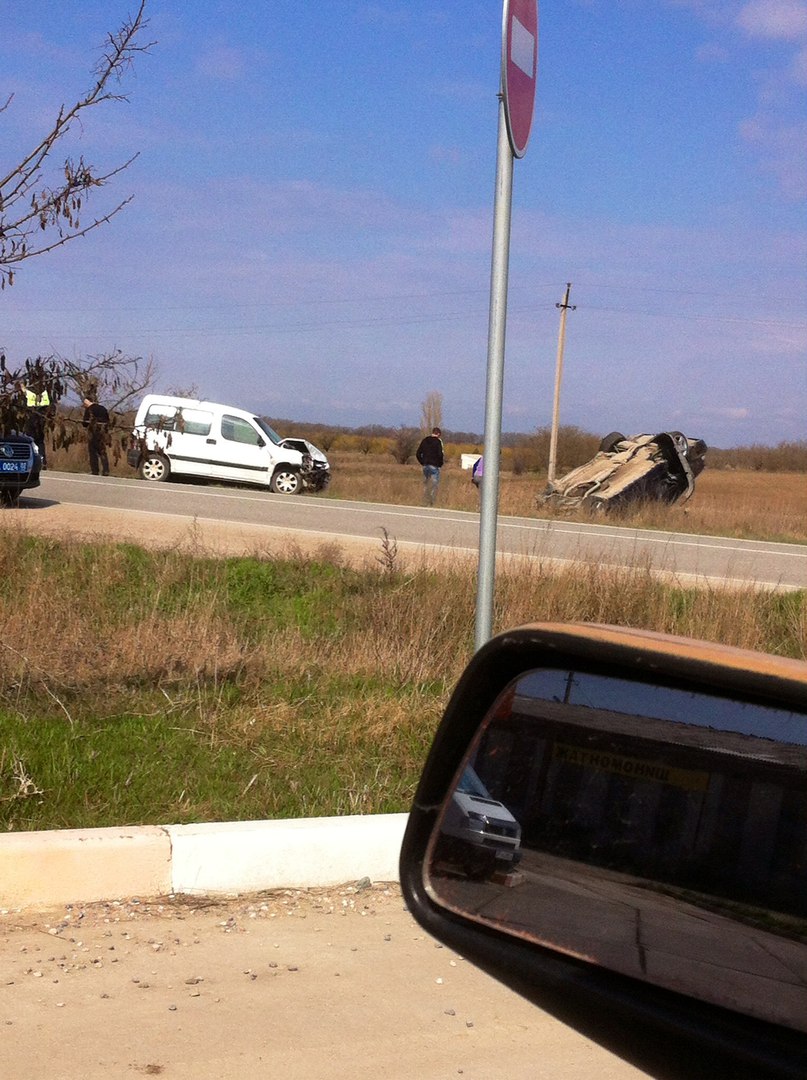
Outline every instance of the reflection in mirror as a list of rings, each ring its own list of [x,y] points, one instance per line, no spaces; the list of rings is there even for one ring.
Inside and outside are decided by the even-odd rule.
[[[807,716],[720,697],[582,672],[535,671],[527,673],[500,696],[484,721],[441,812],[428,854],[427,886],[435,901],[472,919],[623,974],[776,1023],[807,1031]]]

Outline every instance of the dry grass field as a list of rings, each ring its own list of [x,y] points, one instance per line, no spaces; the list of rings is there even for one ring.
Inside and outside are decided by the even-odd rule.
[[[475,580],[472,566],[411,567],[377,559],[358,569],[341,563],[336,549],[327,557],[295,555],[285,560],[144,549],[134,544],[26,537],[9,526],[0,536],[0,828],[29,829],[402,811],[407,809],[424,756],[447,698],[473,649]],[[592,565],[546,575],[537,564],[520,562],[503,567],[497,578],[495,630],[534,620],[607,622],[673,633],[804,659],[807,654],[807,594],[761,590],[689,589],[661,582],[644,569],[621,572]]]
[[[14,513],[0,518],[0,829],[30,829],[398,811],[407,809],[423,758],[451,689],[473,650],[475,580],[473,567],[459,564],[411,566],[379,550],[362,568],[351,564],[334,545],[318,554],[293,552],[282,562],[268,556],[226,557],[209,551],[148,550],[134,543],[27,537],[13,527]],[[497,572],[495,630],[534,620],[606,622],[678,634],[803,659],[807,656],[807,592],[776,593],[760,589],[691,589],[657,580],[645,567],[619,573],[604,567],[571,567],[549,575],[536,565],[519,561]],[[806,542],[807,482],[803,473],[706,470],[688,505],[640,508],[623,521],[643,527]],[[334,479],[328,498],[417,505],[423,496],[420,469],[378,454],[330,451]],[[542,516],[534,501],[544,484],[539,473],[503,474],[500,506],[507,515]],[[455,461],[450,461],[441,480],[438,506],[476,510],[479,495]],[[83,446],[52,454],[51,468],[86,471]],[[133,476],[124,459],[112,471]]]
[[[382,548],[360,568],[335,547],[318,553],[290,552],[283,563],[267,554],[231,558],[211,551],[148,550],[134,542],[26,537],[14,528],[15,513],[0,514],[0,828],[13,829],[221,820],[405,810],[446,699],[473,650],[475,568],[457,564],[410,566]],[[807,659],[807,591],[779,594],[760,589],[690,589],[655,578],[646,568],[571,567],[552,573],[520,561],[497,571],[495,630],[534,620],[609,622]],[[610,524],[807,543],[807,475],[800,473],[706,469],[688,504],[642,507]],[[423,497],[418,465],[398,465],[387,455],[332,450],[333,482],[327,498],[418,505]],[[519,516],[547,516],[535,503],[544,481],[541,474],[504,472],[501,478],[501,513]],[[449,459],[440,484],[438,507],[476,510],[480,497],[455,459]],[[86,471],[83,446],[52,454],[51,468]],[[121,476],[135,476],[120,457],[111,470]]]

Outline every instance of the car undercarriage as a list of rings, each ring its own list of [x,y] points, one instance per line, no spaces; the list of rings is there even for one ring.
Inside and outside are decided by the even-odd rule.
[[[641,434],[628,437],[613,431],[602,440],[599,451],[591,460],[550,482],[538,499],[539,504],[570,510],[582,507],[597,512],[607,512],[637,502],[660,502],[669,504],[690,498],[694,491],[695,479],[704,468],[707,445],[702,439],[688,437],[675,430],[652,435]]]

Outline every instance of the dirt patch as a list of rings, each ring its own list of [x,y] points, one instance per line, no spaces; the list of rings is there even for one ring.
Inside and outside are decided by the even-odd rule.
[[[16,510],[0,514],[0,527],[19,531],[26,534],[91,542],[126,542],[149,548],[178,550],[203,557],[226,555],[283,556],[298,553],[310,558],[325,558],[347,564],[361,566],[377,557],[381,548],[377,541],[340,538],[338,543],[299,532],[267,526],[196,519],[189,524],[186,518],[121,509],[110,509],[63,504],[38,508],[35,512]]]

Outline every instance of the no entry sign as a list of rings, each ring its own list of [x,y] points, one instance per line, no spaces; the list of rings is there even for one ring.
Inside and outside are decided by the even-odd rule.
[[[502,47],[502,88],[508,135],[513,155],[519,158],[524,155],[529,138],[533,115],[537,72],[538,22],[537,0],[504,0]]]

